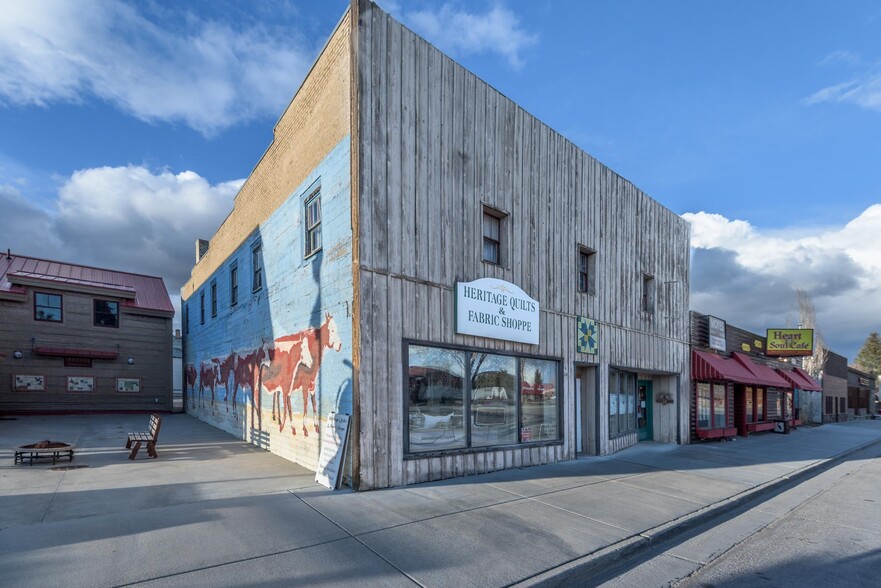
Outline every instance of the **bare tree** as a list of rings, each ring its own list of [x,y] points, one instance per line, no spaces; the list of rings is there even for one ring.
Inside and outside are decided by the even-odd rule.
[[[828,352],[817,324],[815,311],[812,298],[806,290],[802,289],[797,289],[796,294],[799,311],[799,327],[805,329],[813,329],[814,341],[813,355],[803,358],[803,367],[812,377],[819,380],[824,369],[828,356]]]

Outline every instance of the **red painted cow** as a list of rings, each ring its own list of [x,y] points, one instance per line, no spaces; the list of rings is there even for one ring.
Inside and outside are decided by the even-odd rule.
[[[238,353],[231,352],[226,358],[219,360],[218,365],[218,383],[224,387],[226,392],[224,399],[227,413],[229,410],[229,405],[230,393],[232,396],[232,401],[234,418],[237,420],[237,404],[236,400],[238,387],[238,384],[235,378],[235,369],[238,362]],[[231,385],[230,382],[231,376],[233,376]]]
[[[205,388],[211,389],[211,406],[213,410],[215,395],[215,391],[218,381],[218,361],[213,359],[209,361],[204,361],[200,364],[199,377],[199,404],[200,408],[204,408],[205,404],[204,399],[204,392]]]
[[[259,379],[261,366],[267,357],[267,351],[264,345],[250,353],[239,353],[234,366],[234,386],[241,387],[243,394],[249,389],[252,395],[251,416],[252,427],[256,415],[258,429],[262,429],[261,399]]]
[[[284,400],[284,406],[279,406],[280,420],[280,431],[284,428],[286,414],[291,421],[291,433],[296,435],[296,429],[293,422],[291,397],[298,389],[303,395],[303,411],[302,432],[307,437],[306,417],[311,400],[313,426],[315,431],[319,431],[319,415],[316,407],[315,390],[317,377],[321,364],[324,350],[329,348],[339,352],[342,346],[334,319],[330,314],[326,314],[326,321],[318,328],[311,328],[276,340],[274,348],[280,351],[272,353],[276,356],[275,362],[261,369],[261,379],[265,375],[265,380],[261,380],[261,385],[274,394],[274,410],[276,400],[279,394]]]
[[[195,387],[198,376],[197,371],[194,365],[190,363],[187,363],[184,369],[186,385],[189,388],[192,408],[196,407]]]

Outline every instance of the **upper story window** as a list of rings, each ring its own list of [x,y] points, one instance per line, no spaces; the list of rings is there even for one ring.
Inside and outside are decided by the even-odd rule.
[[[63,317],[62,302],[62,295],[58,294],[51,294],[35,292],[34,297],[34,320],[56,322],[62,322]]]
[[[216,281],[212,281],[210,285],[211,301],[211,316],[216,318],[217,314],[217,285]]]
[[[320,191],[316,191],[307,200],[305,204],[305,257],[311,256],[321,249],[321,236],[320,225],[321,221],[320,196]]]
[[[205,320],[205,295],[204,290],[200,292],[200,324],[204,324]]]
[[[93,300],[94,313],[93,322],[94,326],[113,327],[119,327],[119,306],[118,302],[105,300]]]
[[[252,291],[259,291],[263,286],[263,276],[262,253],[262,246],[258,244],[252,248]]]
[[[578,288],[579,292],[595,294],[596,290],[596,253],[592,250],[583,246],[579,246],[578,259]]]
[[[230,266],[230,306],[236,305],[238,301],[238,270],[237,263]]]
[[[482,224],[483,246],[482,257],[483,261],[498,265],[503,265],[503,246],[502,239],[506,215],[498,211],[484,207]]]
[[[189,314],[190,316],[189,307],[188,303],[184,305],[183,313],[184,331],[187,335],[189,332]]]
[[[654,313],[655,307],[655,282],[654,277],[644,273],[642,283],[642,310],[649,313]]]

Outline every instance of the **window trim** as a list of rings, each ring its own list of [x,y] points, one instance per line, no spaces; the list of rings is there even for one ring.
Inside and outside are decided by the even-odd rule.
[[[33,297],[33,319],[36,321],[54,323],[64,323],[64,295],[35,290]],[[37,299],[37,295],[52,296],[58,297],[60,303],[58,309],[60,312],[60,318],[57,320],[49,318],[39,318],[37,315],[37,307],[38,309]],[[49,308],[56,308],[44,305],[39,305],[40,307]]]
[[[596,256],[597,254],[595,250],[581,244],[578,244],[576,263],[577,277],[576,281],[578,292],[583,294],[596,295]],[[582,256],[587,257],[587,268],[583,272],[582,263]],[[586,288],[582,288],[582,275],[586,274]]]
[[[501,210],[483,203],[480,219],[480,256],[483,263],[498,267],[506,268],[508,260],[507,249],[507,245],[510,239],[507,239],[509,214]],[[496,243],[498,254],[498,261],[493,261],[486,258],[484,254],[484,246],[487,240],[493,241],[492,237],[487,237],[484,227],[484,221],[487,216],[498,220],[499,237]]]
[[[646,273],[642,273],[642,279],[641,308],[642,312],[649,314],[654,314],[656,307],[656,293],[655,278],[653,275]]]
[[[262,253],[262,242],[258,242],[252,245],[251,250],[252,287],[252,292],[257,292],[263,289],[265,280],[264,271],[264,265],[261,260],[260,254]],[[259,284],[258,281],[258,275],[259,277]]]
[[[447,456],[485,453],[498,450],[523,449],[537,447],[563,445],[565,437],[564,406],[565,402],[563,384],[563,358],[526,353],[519,353],[496,349],[457,345],[442,344],[438,342],[403,338],[402,343],[402,386],[406,386],[409,379],[409,347],[412,345],[475,353],[485,353],[516,357],[518,399],[517,403],[518,441],[512,444],[494,445],[412,453],[409,448],[409,419],[402,418],[403,461]],[[521,387],[522,367],[520,359],[530,359],[556,362],[557,366],[556,386],[559,393],[557,400],[557,419],[558,427],[556,440],[541,440],[526,442],[520,442],[521,402],[519,398]],[[471,407],[471,383],[467,373],[465,379],[463,414],[469,415]],[[409,415],[409,394],[402,387],[402,397],[403,415]],[[470,421],[466,417],[466,440],[470,445]]]
[[[322,222],[321,197],[321,188],[319,187],[308,195],[304,201],[304,215],[303,219],[304,233],[304,259],[307,259],[315,255],[323,249],[321,226]],[[310,225],[310,206],[317,202],[317,219]],[[317,234],[318,245],[312,250],[312,234]]]
[[[201,289],[200,294],[200,324],[203,325],[205,324],[205,291]]]
[[[238,262],[236,261],[229,265],[230,275],[230,306],[232,307],[238,305]]]
[[[104,328],[119,328],[120,326],[121,318],[120,305],[118,301],[95,298],[93,301],[93,326]],[[116,325],[102,325],[97,323],[97,310],[95,306],[97,302],[102,302],[114,304],[116,305]]]
[[[210,294],[211,296],[210,300],[211,306],[211,317],[213,318],[217,316],[218,301],[217,284],[216,279],[213,279],[210,283]]]

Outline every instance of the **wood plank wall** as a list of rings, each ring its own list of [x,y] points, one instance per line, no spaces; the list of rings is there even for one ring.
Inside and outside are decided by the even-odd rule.
[[[354,0],[355,17],[358,22],[354,46],[358,114],[356,219],[359,342],[358,383],[360,486],[363,490],[575,458],[574,362],[600,365],[600,390],[607,390],[608,365],[650,373],[679,374],[682,388],[688,391],[688,262],[689,228],[686,222],[387,15],[369,0]],[[564,387],[564,440],[560,446],[521,448],[439,458],[403,459],[403,338],[560,358]],[[491,276],[513,282],[541,303],[541,343],[536,346],[454,334],[454,283]],[[483,205],[505,212],[502,267],[481,261]],[[597,294],[591,295],[577,292],[578,243],[597,251]],[[600,353],[595,356],[575,353],[577,315],[596,318],[600,327]],[[655,313],[641,311],[642,273],[654,276],[657,292]],[[681,438],[687,438],[688,401],[676,403]],[[604,444],[603,454],[636,442],[626,438]]]

